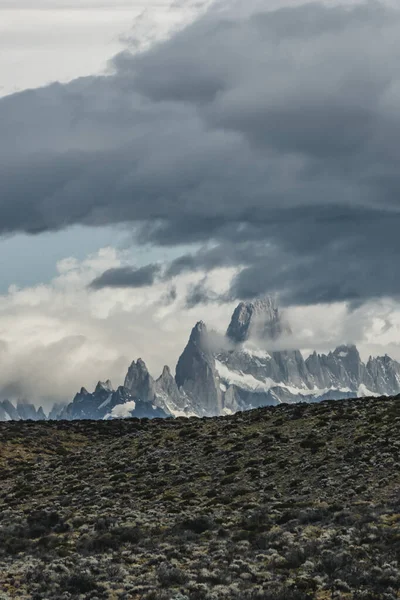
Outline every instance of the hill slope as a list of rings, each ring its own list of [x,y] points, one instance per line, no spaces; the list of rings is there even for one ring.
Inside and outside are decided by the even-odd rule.
[[[0,598],[26,598],[45,599],[92,598],[166,600],[289,600],[341,598],[349,599],[394,600],[400,596],[400,570],[396,561],[400,551],[400,399],[384,398],[264,408],[223,418],[202,419],[0,423]]]

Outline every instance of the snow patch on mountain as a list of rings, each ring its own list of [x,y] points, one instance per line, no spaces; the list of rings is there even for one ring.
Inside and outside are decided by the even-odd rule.
[[[261,349],[258,349],[253,347],[243,346],[242,351],[252,357],[261,359],[265,360],[269,360],[271,359],[271,355],[266,351]]]
[[[104,402],[100,404],[98,408],[101,409],[109,405],[112,399],[112,393],[110,393]]]
[[[240,372],[229,370],[226,365],[215,359],[215,367],[220,377],[229,385],[236,385],[244,389],[254,391],[261,392],[259,391],[268,392],[273,387],[279,385],[271,379],[266,377],[264,381],[257,380],[254,376]]]
[[[249,374],[232,370],[218,360],[215,360],[215,367],[223,383],[221,387],[225,392],[228,385],[234,385],[244,390],[252,391],[256,393],[274,391],[275,397],[279,400],[277,392],[280,388],[289,392],[294,396],[305,397],[309,396],[314,397],[324,396],[330,392],[339,392],[344,394],[351,393],[351,389],[347,387],[336,388],[332,387],[323,389],[315,387],[312,390],[305,387],[297,387],[280,382],[275,381],[267,377],[261,380]]]
[[[382,394],[379,394],[368,389],[364,384],[360,384],[357,391],[357,396],[362,398],[363,397],[378,397]]]

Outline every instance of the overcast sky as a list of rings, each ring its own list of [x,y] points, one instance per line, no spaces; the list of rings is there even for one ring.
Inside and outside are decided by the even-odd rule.
[[[236,302],[266,293],[277,294],[292,320],[297,346],[325,350],[345,341],[356,342],[364,355],[387,352],[400,359],[399,242],[400,18],[396,2],[317,2],[258,0],[117,2],[111,7],[99,0],[39,0],[34,6],[25,0],[0,0],[0,179],[0,307],[1,395],[65,399],[81,386],[93,387],[97,379],[110,377],[119,385],[130,360],[143,356],[156,376],[166,361],[173,367],[192,326],[200,317],[219,328],[225,327]]]
[[[22,90],[44,86],[52,82],[66,82],[82,76],[108,72],[108,64],[114,55],[127,47],[131,49],[148,47],[153,41],[163,39],[172,30],[190,21],[208,6],[210,0],[178,2],[170,0],[118,0],[112,3],[101,0],[38,0],[33,7],[29,0],[0,0],[0,97]],[[0,293],[6,291],[10,284],[27,285],[49,280],[57,273],[56,262],[70,255],[82,260],[89,254],[109,245],[124,247],[131,237],[121,227],[113,228],[108,227],[82,230],[79,227],[38,236],[14,235],[0,237]],[[135,248],[135,257],[141,261],[145,260],[140,249]]]
[[[189,1],[186,7],[168,0],[116,0],[110,3],[99,0],[37,0],[34,4],[29,0],[0,0],[0,96],[28,88],[40,86],[55,81],[68,81],[77,77],[102,72],[106,69],[108,60],[125,46],[127,37],[136,36],[143,43],[164,35],[174,24],[190,17],[194,3]]]

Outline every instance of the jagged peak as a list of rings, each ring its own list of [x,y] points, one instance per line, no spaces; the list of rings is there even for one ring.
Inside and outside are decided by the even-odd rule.
[[[9,400],[10,399],[6,399],[1,402],[2,406],[9,414],[13,413],[13,414],[17,414],[17,408],[15,404],[16,403]]]
[[[196,323],[196,324],[192,329],[189,341],[193,343],[197,343],[202,340],[203,337],[207,335],[207,327],[203,320]]]
[[[155,383],[144,362],[140,357],[136,362],[134,361],[129,368],[125,378],[124,385],[133,397],[148,402],[152,402],[155,396],[154,389]]]
[[[278,309],[276,298],[271,295],[265,294],[267,295],[261,296],[259,297],[254,299],[250,302],[244,303],[250,305],[251,305],[255,308],[263,309],[264,308]]]
[[[5,399],[2,401],[4,405],[15,408],[15,403],[9,400],[9,399]]]
[[[253,336],[265,339],[276,339],[284,333],[291,333],[290,328],[282,322],[281,316],[276,301],[272,296],[267,295],[247,302],[240,302],[234,311],[226,333],[227,337],[236,343],[241,343]]]
[[[249,309],[263,310],[267,309],[278,310],[278,306],[276,298],[271,295],[266,294],[266,295],[255,298],[251,300],[245,301],[240,302],[238,306],[242,309],[248,308]]]
[[[393,358],[391,357],[386,353],[384,354],[386,355],[374,357],[371,356],[368,362],[382,362],[386,363],[391,362],[395,362]]]
[[[171,371],[168,365],[165,365],[163,368],[162,375],[161,373],[161,378],[172,377]]]
[[[81,395],[90,395],[89,391],[84,387],[81,387],[81,389],[79,393]]]
[[[99,381],[95,389],[95,393],[99,393],[103,391],[112,392],[114,391],[111,381],[109,379],[104,382]]]
[[[131,395],[125,386],[121,385],[122,386],[118,386],[118,388],[113,392],[118,395],[122,395],[130,397]]]
[[[182,387],[186,380],[193,380],[198,376],[197,370],[202,369],[205,364],[207,368],[214,364],[214,358],[210,346],[210,339],[208,333],[207,327],[204,321],[198,321],[192,330],[189,341],[179,359],[176,367],[175,376],[175,380],[178,388]]]
[[[133,360],[129,368],[129,370],[133,370],[133,369],[144,372],[148,372],[147,366],[143,359],[142,358],[138,358],[137,361]]]
[[[359,358],[359,352],[355,344],[342,344],[335,349],[332,354],[333,356],[341,358],[345,358],[348,356],[355,356]]]
[[[335,352],[343,349],[347,350],[351,350],[353,351],[357,349],[356,345],[353,343],[343,343],[336,347]]]
[[[27,406],[32,406],[32,405],[28,400],[24,398],[20,398],[19,400],[18,398],[16,405],[17,407],[22,406],[20,407]]]
[[[37,413],[38,417],[40,417],[41,420],[46,419],[48,418],[42,406],[41,406],[37,409]]]
[[[344,357],[352,354],[360,356],[357,346],[351,343],[349,344],[341,344],[334,349],[335,350],[330,350],[326,355],[325,353],[319,354],[314,350],[310,356],[316,355],[321,358],[325,357],[332,358],[346,358]]]
[[[192,332],[198,333],[202,333],[206,331],[207,331],[207,327],[204,321],[200,320],[201,321],[198,321],[194,327],[193,326]]]

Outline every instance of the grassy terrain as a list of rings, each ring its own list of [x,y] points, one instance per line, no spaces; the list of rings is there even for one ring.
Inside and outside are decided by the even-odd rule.
[[[224,418],[155,421],[141,420],[98,422],[0,423],[0,598],[67,599],[76,598],[170,600],[294,600],[319,599],[392,600],[400,598],[400,402],[399,398],[354,400],[261,409]]]

